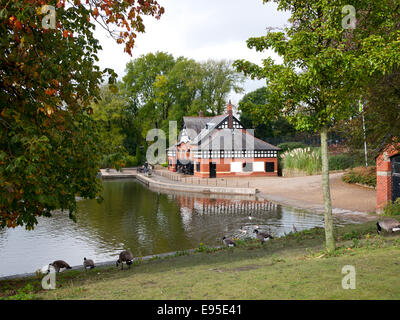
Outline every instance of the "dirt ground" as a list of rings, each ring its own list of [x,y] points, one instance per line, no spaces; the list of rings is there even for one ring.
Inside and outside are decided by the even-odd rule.
[[[319,211],[323,210],[322,186],[321,175],[313,175],[315,176],[294,177],[253,178],[251,184],[259,189],[262,197],[295,207],[310,209]],[[376,208],[376,190],[369,188],[356,185],[347,184],[341,180],[343,173],[335,173],[330,175],[330,182],[332,201],[332,205],[336,214],[345,214],[347,211],[367,213],[375,212]]]

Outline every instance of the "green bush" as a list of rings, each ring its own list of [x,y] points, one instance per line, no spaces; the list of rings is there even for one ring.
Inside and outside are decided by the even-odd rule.
[[[137,160],[135,156],[128,155],[124,157],[124,158],[125,167],[134,167],[138,166],[138,164]]]
[[[303,149],[309,146],[301,142],[286,142],[278,145],[277,147],[280,148],[282,153],[286,152],[286,151],[300,148]]]
[[[395,216],[400,215],[400,197],[393,202],[391,201],[385,206],[384,211],[384,215],[389,216]]]
[[[366,185],[374,187],[376,187],[376,167],[370,166],[372,167],[357,167],[351,170],[343,175],[342,178],[343,181],[349,183],[357,183]]]
[[[329,169],[332,170],[342,170],[350,168],[354,167],[353,166],[354,162],[352,157],[346,154],[340,154],[336,155],[330,155],[329,158]]]
[[[161,164],[162,167],[167,168],[168,166],[168,162]]]

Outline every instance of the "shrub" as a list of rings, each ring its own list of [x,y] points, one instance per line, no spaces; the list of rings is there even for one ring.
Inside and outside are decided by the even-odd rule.
[[[342,176],[342,180],[345,182],[350,183],[358,183],[374,187],[376,187],[376,167],[372,166],[368,167],[357,167],[351,170]]]
[[[125,166],[128,167],[136,167],[138,165],[137,160],[135,156],[128,155],[124,157]]]
[[[400,197],[393,202],[390,201],[385,207],[384,210],[384,215],[389,216],[395,216],[400,215]]]
[[[168,162],[161,164],[162,167],[167,168],[168,166]]]
[[[339,154],[335,155],[330,155],[329,158],[329,169],[332,170],[342,170],[346,169],[351,168],[353,167],[354,161],[352,157],[346,154]]]
[[[301,142],[284,142],[286,143],[282,143],[277,146],[278,148],[282,149],[281,152],[283,153],[289,150],[297,149],[299,148],[303,149],[308,147],[307,145]]]

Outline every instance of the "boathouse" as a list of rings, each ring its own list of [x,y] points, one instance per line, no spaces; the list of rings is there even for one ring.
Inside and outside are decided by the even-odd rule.
[[[254,130],[247,129],[233,114],[232,105],[229,101],[226,114],[210,117],[204,117],[201,111],[198,117],[183,117],[183,123],[181,131],[176,144],[168,149],[168,170],[175,172],[181,172],[203,178],[211,178],[233,176],[278,176],[278,154],[279,148],[259,139],[254,136]]]

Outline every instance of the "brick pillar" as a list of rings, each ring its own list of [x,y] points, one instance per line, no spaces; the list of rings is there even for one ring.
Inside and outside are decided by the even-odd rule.
[[[379,155],[376,160],[377,180],[377,185],[376,189],[377,193],[377,210],[382,211],[385,205],[391,200],[392,192],[391,162],[386,151],[384,153]]]

